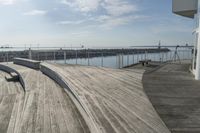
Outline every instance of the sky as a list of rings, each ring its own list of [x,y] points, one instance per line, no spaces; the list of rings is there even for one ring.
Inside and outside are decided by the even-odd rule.
[[[127,47],[137,45],[157,45],[160,39],[162,45],[178,45],[193,44],[193,37],[192,32],[194,28],[194,20],[176,15],[172,13],[172,0],[0,0],[0,46],[6,45],[15,46],[43,46],[76,47],[83,45],[86,47]]]

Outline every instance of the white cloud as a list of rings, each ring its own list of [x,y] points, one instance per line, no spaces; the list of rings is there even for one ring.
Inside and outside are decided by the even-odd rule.
[[[130,22],[130,18],[128,17],[123,17],[119,18],[115,18],[109,19],[106,21],[104,21],[106,22],[102,24],[101,27],[108,29],[112,29],[113,27],[117,27],[118,26],[128,24],[126,23]]]
[[[63,21],[57,22],[57,24],[64,25],[74,25],[83,23],[85,20],[83,20],[71,21],[65,20],[67,21]]]
[[[23,15],[33,16],[38,15],[44,15],[48,12],[44,10],[31,10],[31,11],[23,13]]]
[[[103,15],[105,16],[101,16],[96,20],[99,21],[101,23],[100,26],[101,27],[107,29],[111,29],[115,27],[124,25],[128,24],[137,20],[145,19],[148,17],[144,16],[136,16],[138,15],[133,16],[129,16],[117,17],[109,16]]]
[[[75,32],[71,33],[71,35],[76,36],[86,36],[91,35],[91,32],[89,31],[78,31],[80,32]]]
[[[17,1],[15,0],[0,0],[0,5],[11,5],[15,3]]]
[[[107,12],[107,13],[111,15],[118,16],[130,13],[137,10],[137,9],[136,5],[131,4],[125,0],[61,0],[61,4],[62,3],[72,8],[82,12],[87,12],[96,11],[99,7],[104,8]]]
[[[119,16],[131,13],[135,11],[137,11],[137,6],[129,3],[127,1],[117,0],[105,0],[102,4],[101,3],[102,7],[106,9],[107,13],[113,16]]]
[[[82,12],[88,12],[97,10],[99,6],[99,4],[101,0],[62,0],[62,3],[67,5],[78,10]]]
[[[79,24],[88,21],[96,21],[100,26],[105,28],[108,29],[122,25],[125,25],[137,19],[139,19],[143,17],[144,16],[141,16],[135,15],[135,12],[138,11],[138,6],[130,2],[127,1],[129,0],[61,0],[63,4],[67,5],[67,6],[72,8],[72,10],[76,9],[74,10],[84,13],[82,14],[88,13],[86,14],[91,15],[90,12],[95,12],[99,15],[94,15],[89,17],[82,21],[63,21],[56,23],[59,24]]]

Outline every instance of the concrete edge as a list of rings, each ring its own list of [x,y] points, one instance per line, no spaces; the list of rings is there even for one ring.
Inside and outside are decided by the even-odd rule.
[[[82,102],[81,101],[78,95],[74,90],[75,89],[70,88],[69,86],[63,78],[56,72],[46,65],[44,64],[46,63],[42,63],[41,65],[40,63],[40,70],[42,73],[46,75],[53,80],[59,85],[63,88],[64,88],[65,92],[68,94],[75,105],[85,121],[89,128],[92,133],[100,133],[100,129],[98,128],[97,127],[95,123],[88,110],[88,109],[84,103]]]
[[[33,69],[39,70],[40,68],[40,63],[42,62],[33,60],[21,58],[14,58],[13,61],[14,64],[25,66]]]
[[[19,72],[12,68],[6,65],[2,64],[0,64],[0,70],[1,70],[8,73],[14,72],[18,74],[19,76],[19,81],[25,93],[25,84],[24,80]]]

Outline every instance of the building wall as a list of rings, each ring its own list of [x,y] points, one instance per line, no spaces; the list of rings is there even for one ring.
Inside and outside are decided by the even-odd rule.
[[[173,0],[172,3],[173,1],[172,5],[173,4],[172,8],[173,12],[179,15],[180,15],[193,18],[195,16],[193,15],[197,13],[198,1],[199,0]]]

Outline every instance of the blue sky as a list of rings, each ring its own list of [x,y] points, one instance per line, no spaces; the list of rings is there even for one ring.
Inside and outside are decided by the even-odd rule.
[[[80,44],[86,47],[125,47],[135,45],[157,45],[160,39],[163,45],[192,44],[193,40],[192,32],[194,20],[175,15],[172,13],[171,0],[0,0],[0,45],[9,44],[20,46],[28,45],[35,46],[59,46],[80,46]]]

